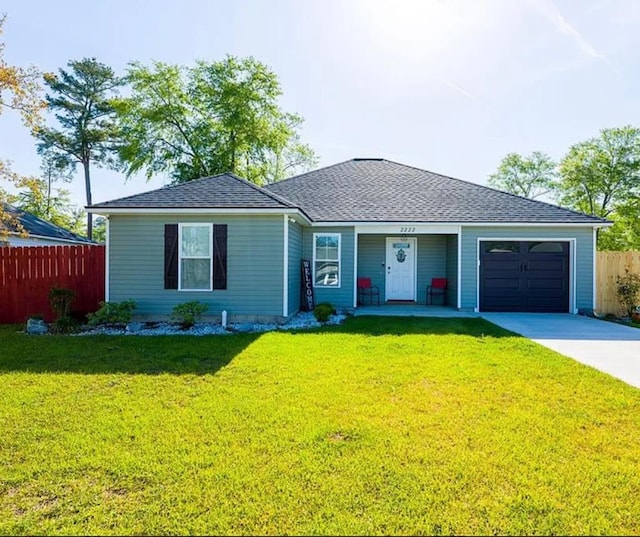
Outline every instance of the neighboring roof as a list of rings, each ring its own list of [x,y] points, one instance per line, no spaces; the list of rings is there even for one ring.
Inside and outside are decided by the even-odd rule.
[[[159,208],[163,209],[178,208],[250,208],[271,209],[294,208],[292,204],[272,193],[231,173],[224,173],[158,189],[152,191],[92,205],[91,209],[128,208]]]
[[[605,224],[607,220],[587,215],[546,203],[525,198],[462,180],[382,159],[354,159],[267,185],[266,189],[288,200],[301,208],[316,222],[388,222],[549,223]]]
[[[90,244],[96,244],[95,242],[42,219],[30,213],[3,202],[3,210],[8,213],[20,223],[29,234],[35,236],[74,242]],[[10,222],[2,222],[1,227],[13,233],[19,232],[16,226]]]

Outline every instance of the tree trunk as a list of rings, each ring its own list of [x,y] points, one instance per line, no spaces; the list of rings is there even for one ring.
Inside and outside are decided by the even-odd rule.
[[[46,215],[47,219],[50,219],[51,201],[51,193],[52,175],[51,168],[49,167],[47,175],[47,187],[46,210]]]
[[[236,173],[236,138],[235,133],[231,133],[229,142],[230,142],[231,151],[231,155],[230,170],[232,173]]]
[[[91,205],[92,203],[91,187],[90,178],[90,163],[88,159],[83,162],[85,181],[86,199],[87,205]],[[92,240],[92,214],[88,212],[87,215],[87,238]]]

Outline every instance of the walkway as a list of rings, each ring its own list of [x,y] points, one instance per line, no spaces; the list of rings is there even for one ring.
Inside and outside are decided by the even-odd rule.
[[[419,304],[387,304],[379,306],[359,306],[354,313],[355,316],[367,315],[386,316],[405,316],[428,317],[479,317],[479,314],[471,312],[461,312],[452,307],[434,306],[427,306]]]

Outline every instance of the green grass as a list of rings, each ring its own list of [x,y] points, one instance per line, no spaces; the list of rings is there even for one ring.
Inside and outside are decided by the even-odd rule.
[[[640,391],[479,319],[355,318],[340,326],[310,332],[254,334],[210,337],[111,337],[25,336],[12,327],[0,327],[0,534],[640,534]]]

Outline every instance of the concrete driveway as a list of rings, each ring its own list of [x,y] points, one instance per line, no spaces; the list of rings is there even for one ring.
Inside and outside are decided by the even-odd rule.
[[[495,313],[481,313],[483,318],[513,332],[520,334],[560,353],[624,381],[640,389],[640,329],[633,328],[609,322],[577,315],[563,314]]]

